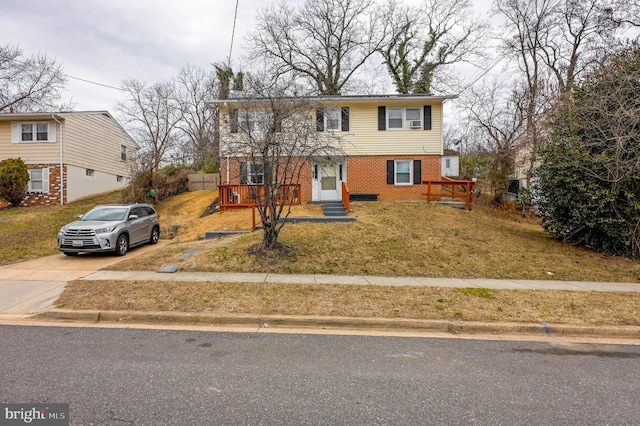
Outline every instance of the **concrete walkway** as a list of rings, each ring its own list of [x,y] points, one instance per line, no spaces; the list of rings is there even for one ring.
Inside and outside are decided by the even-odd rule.
[[[636,342],[640,337],[640,327],[624,326],[584,326],[510,323],[474,323],[459,321],[411,320],[396,318],[357,318],[298,316],[270,316],[229,314],[222,315],[170,312],[69,311],[55,308],[54,304],[68,282],[80,279],[86,280],[220,282],[235,283],[242,282],[257,283],[336,284],[343,285],[418,286],[469,288],[590,291],[640,293],[640,284],[539,280],[458,279],[450,278],[315,275],[300,275],[257,273],[178,272],[180,265],[166,265],[159,271],[110,271],[102,269],[124,259],[111,256],[81,256],[69,258],[61,254],[0,267],[0,323],[13,323],[17,321],[44,321],[48,324],[64,324],[71,321],[89,325],[104,322],[123,326],[132,325],[175,326],[181,324],[192,326],[244,326],[254,331],[256,324],[272,329],[319,330],[368,330],[374,332],[389,330],[396,332],[441,333],[460,335],[480,334],[487,335],[573,336],[583,338],[618,338]],[[154,247],[147,246],[132,250],[127,258],[143,254]]]
[[[128,280],[214,282],[228,282],[321,284],[362,285],[434,287],[462,288],[467,287],[498,289],[560,290],[583,291],[640,292],[640,284],[628,283],[583,282],[575,281],[531,280],[477,279],[406,277],[317,275],[301,275],[258,273],[187,272],[164,273],[145,271],[128,272],[124,271],[111,271],[101,270],[84,277],[85,280],[111,280],[124,281]]]

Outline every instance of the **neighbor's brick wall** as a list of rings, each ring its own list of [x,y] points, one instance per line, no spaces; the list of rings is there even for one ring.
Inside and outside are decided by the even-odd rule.
[[[49,193],[28,192],[21,204],[24,207],[39,205],[60,205],[61,189],[60,164],[28,164],[27,169],[44,168],[49,168]],[[0,208],[8,207],[9,203],[6,200],[0,199]],[[67,202],[66,190],[65,193],[64,202]],[[65,176],[66,174],[66,166],[64,166]],[[66,186],[66,178],[64,184]]]
[[[48,205],[59,205],[60,203],[62,184],[66,185],[66,178],[64,184],[62,181],[60,171],[60,164],[30,164],[26,166],[30,169],[43,168],[49,167],[49,193],[40,193],[34,192],[28,193],[21,206]],[[65,198],[64,202],[66,203],[66,192],[65,190]],[[64,166],[65,174],[66,176],[66,166]]]
[[[347,158],[348,187],[351,194],[379,194],[378,200],[413,200],[424,199],[422,193],[426,192],[426,185],[418,184],[406,186],[387,184],[386,165],[387,160],[422,160],[422,180],[441,180],[441,163],[439,155],[426,155],[422,156],[410,155],[403,156],[352,156]]]

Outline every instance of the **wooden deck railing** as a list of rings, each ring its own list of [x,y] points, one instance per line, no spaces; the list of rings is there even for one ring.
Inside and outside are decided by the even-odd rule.
[[[460,198],[465,200],[465,208],[469,210],[471,207],[473,199],[473,190],[475,182],[471,181],[455,180],[447,178],[443,178],[442,180],[437,180],[423,181],[422,183],[427,186],[427,192],[422,194],[426,196],[428,202],[435,200],[440,200],[443,198]]]
[[[264,202],[264,189],[262,185],[254,184],[243,185],[227,184],[222,184],[218,186],[219,194],[219,204],[221,212],[233,208],[248,208],[254,205],[262,205]],[[292,184],[290,185],[281,185],[276,189],[275,194],[278,203],[297,204],[301,203],[301,184]]]
[[[350,194],[349,189],[346,183],[342,182],[342,194],[341,196],[342,202],[348,215],[349,211],[350,213]]]

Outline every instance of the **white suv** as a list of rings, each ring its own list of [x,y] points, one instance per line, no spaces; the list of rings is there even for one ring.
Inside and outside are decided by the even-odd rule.
[[[152,205],[146,204],[115,204],[111,205],[98,205],[82,216],[76,221],[62,227],[58,235],[58,250],[69,256],[74,256],[81,252],[113,252],[117,255],[124,256],[131,247],[147,243],[157,244],[160,234],[159,216]]]

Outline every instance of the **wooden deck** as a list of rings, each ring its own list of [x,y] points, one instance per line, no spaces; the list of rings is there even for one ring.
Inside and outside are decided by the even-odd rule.
[[[265,201],[263,186],[258,184],[222,184],[218,186],[219,194],[219,204],[221,211],[223,211],[234,208],[248,208],[257,205],[263,205]],[[280,204],[301,204],[301,187],[299,183],[294,185],[281,185],[275,190],[276,202]]]
[[[435,180],[423,181],[422,183],[427,186],[427,192],[422,194],[426,196],[428,202],[435,201],[440,201],[444,199],[459,199],[464,200],[464,205],[467,210],[471,210],[473,199],[473,192],[475,181],[455,180],[447,178],[443,178],[440,180]]]

